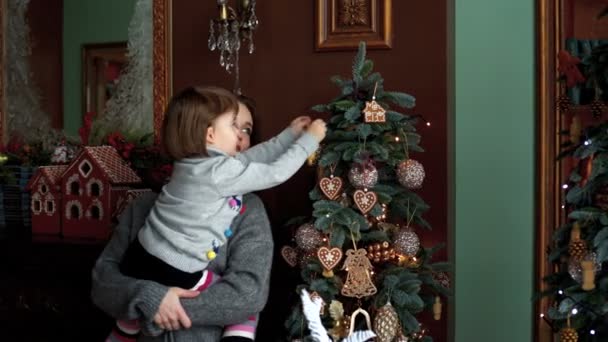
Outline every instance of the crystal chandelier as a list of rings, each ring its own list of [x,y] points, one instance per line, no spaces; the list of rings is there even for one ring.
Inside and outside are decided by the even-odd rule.
[[[228,0],[217,0],[219,11],[219,18],[210,20],[208,46],[211,51],[219,50],[220,54],[219,64],[230,73],[233,68],[235,71],[235,79],[234,92],[240,95],[239,72],[239,53],[242,43],[247,45],[248,53],[252,54],[254,50],[253,35],[253,31],[257,28],[258,22],[255,10],[256,0],[237,0],[237,7],[236,11],[231,7],[227,5]]]

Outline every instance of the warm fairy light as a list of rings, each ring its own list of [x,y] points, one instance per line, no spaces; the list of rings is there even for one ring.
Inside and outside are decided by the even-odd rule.
[[[591,144],[592,143],[591,139],[589,139],[585,141],[584,144],[585,145],[587,146]]]
[[[563,291],[561,290],[559,290],[558,293],[559,295],[563,295]]]
[[[426,124],[429,128],[431,125],[431,123],[430,122],[426,122]]]
[[[540,316],[540,318],[544,318],[545,315],[543,314],[545,313],[541,313]]]
[[[329,218],[330,216],[330,214],[326,214],[326,217]]]
[[[563,189],[567,189],[568,188],[568,184],[563,184],[562,187]]]
[[[565,209],[565,205],[561,205],[561,208],[564,209]]]
[[[593,330],[590,330],[590,334],[593,335],[595,335],[595,330],[591,329]]]
[[[578,312],[579,311],[575,308],[573,308],[571,312],[572,312],[573,315],[576,315]]]
[[[400,139],[397,135],[395,138],[396,143],[397,141],[398,143]]]

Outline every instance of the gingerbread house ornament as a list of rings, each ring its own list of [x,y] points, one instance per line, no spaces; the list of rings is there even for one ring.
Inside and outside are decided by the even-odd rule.
[[[61,231],[62,221],[61,208],[63,207],[62,202],[61,176],[67,168],[66,164],[56,166],[42,166],[38,168],[28,183],[26,189],[30,191],[31,195],[31,202],[30,209],[32,220],[32,234],[37,235],[59,235]]]
[[[364,121],[368,123],[379,122],[386,122],[385,112],[386,113],[385,109],[376,102],[374,98],[371,102],[366,100],[366,105],[363,111],[364,115]]]
[[[62,221],[62,232],[64,237],[75,238],[107,239],[110,235],[112,224],[112,217],[117,208],[119,198],[126,198],[126,192],[141,185],[142,181],[120,156],[113,146],[85,146],[73,160],[62,174],[61,186],[63,194]]]

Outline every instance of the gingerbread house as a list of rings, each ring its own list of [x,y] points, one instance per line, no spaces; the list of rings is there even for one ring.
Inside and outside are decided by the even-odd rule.
[[[68,167],[64,165],[58,166],[43,166],[38,168],[28,183],[26,189],[30,191],[31,195],[31,203],[30,207],[32,220],[32,233],[40,235],[58,235],[61,231],[61,211],[62,205],[61,176]]]
[[[141,179],[137,175],[126,163],[113,146],[85,146],[65,170],[61,177],[61,187],[63,194],[62,221],[62,232],[64,237],[75,238],[107,239],[111,232],[113,216],[117,211],[119,204],[119,199],[126,199],[128,191],[142,185]]]
[[[364,122],[386,122],[386,117],[385,115],[386,111],[374,100],[370,102],[367,102],[363,111],[364,113]]]

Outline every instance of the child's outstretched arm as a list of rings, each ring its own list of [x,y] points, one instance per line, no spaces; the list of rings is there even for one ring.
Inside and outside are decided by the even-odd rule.
[[[239,154],[237,157],[241,160],[246,163],[252,162],[269,163],[277,159],[280,154],[284,153],[311,123],[311,118],[307,116],[299,116],[293,120],[289,126],[278,135],[262,143],[258,144]]]
[[[324,139],[326,130],[325,123],[318,118],[303,135],[275,160],[269,163],[260,163],[256,162],[246,163],[234,158],[226,158],[212,167],[211,172],[213,183],[217,185],[217,192],[222,196],[226,197],[266,189],[280,184],[290,178],[303,164],[306,160],[318,147],[321,140]]]

